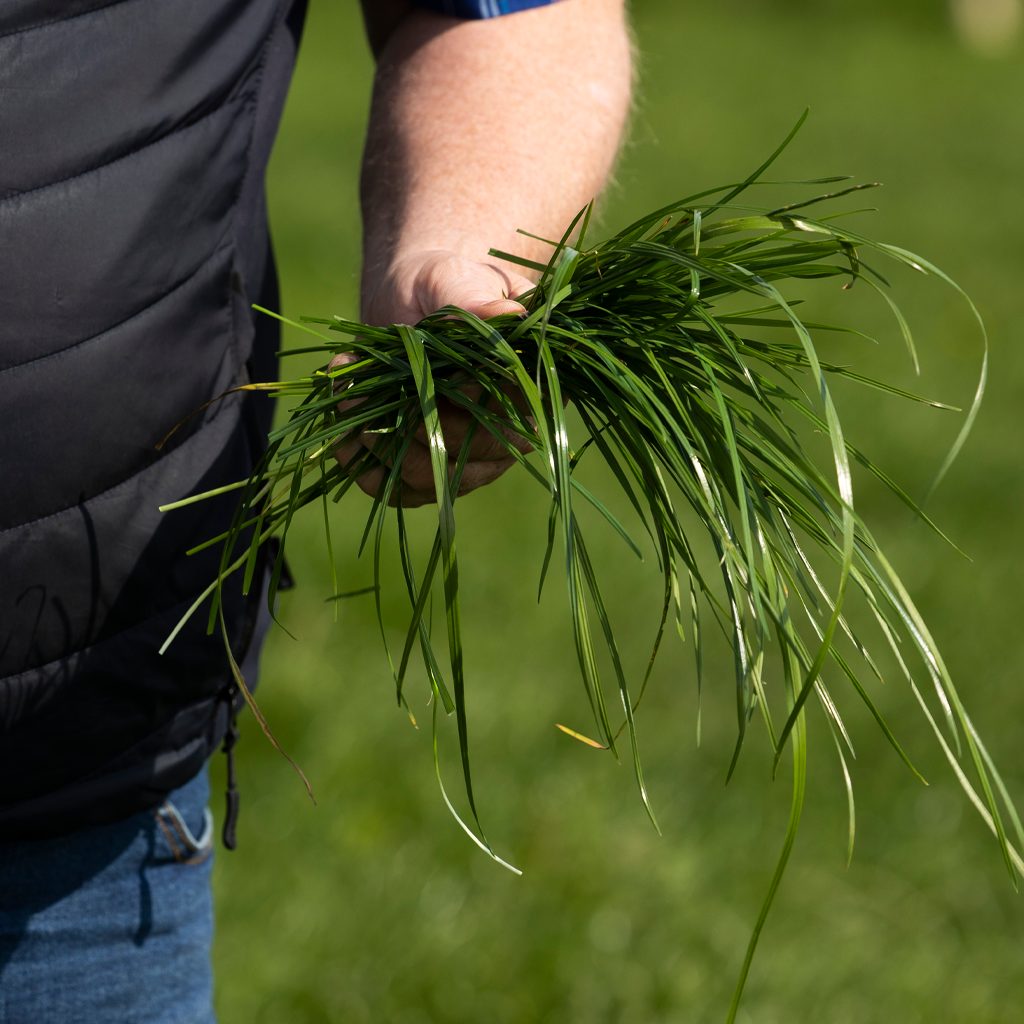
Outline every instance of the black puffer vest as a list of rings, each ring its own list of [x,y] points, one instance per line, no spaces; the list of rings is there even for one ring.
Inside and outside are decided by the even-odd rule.
[[[234,384],[276,378],[277,335],[265,318],[254,322],[250,303],[276,306],[276,285],[264,205],[264,173],[292,71],[305,0],[5,0],[0,6],[0,839],[42,838],[117,819],[153,805],[198,772],[227,725],[230,677],[220,634],[206,635],[206,613],[198,614],[162,657],[157,649],[183,613],[217,573],[218,548],[187,558],[186,549],[226,529],[237,494],[161,515],[157,506],[245,477],[263,447],[272,409],[267,398],[233,395],[188,420],[160,452],[155,446],[179,421]],[[226,620],[236,658],[243,659],[252,639],[260,595],[243,598],[237,580],[225,593]]]

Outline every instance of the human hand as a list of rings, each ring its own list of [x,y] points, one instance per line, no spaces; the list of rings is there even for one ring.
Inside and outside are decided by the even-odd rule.
[[[368,324],[384,326],[396,323],[413,324],[445,305],[456,305],[484,319],[503,314],[525,313],[525,308],[514,298],[532,287],[532,281],[496,263],[483,263],[446,250],[427,250],[400,258],[367,298],[362,317]],[[472,441],[458,491],[460,496],[499,478],[515,461],[503,443],[488,430],[480,429]],[[437,500],[426,428],[421,425],[401,463],[401,503],[407,507],[416,507]],[[449,477],[473,418],[469,412],[438,395],[438,410],[445,446],[449,456]],[[337,450],[334,457],[343,465],[349,464],[361,449],[381,444],[381,435],[363,433]],[[357,483],[368,495],[376,495],[384,477],[384,469],[379,466],[360,476]],[[504,437],[522,453],[531,450],[529,444],[511,430],[504,430]],[[357,356],[344,352],[331,361],[332,368],[355,361]],[[470,401],[478,400],[483,390],[470,384],[462,389]],[[509,396],[519,409],[526,406],[518,390],[509,390]],[[356,403],[339,402],[342,411]],[[396,495],[392,493],[391,504],[396,504]]]

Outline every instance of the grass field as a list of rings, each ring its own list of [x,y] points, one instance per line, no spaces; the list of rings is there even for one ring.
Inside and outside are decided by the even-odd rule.
[[[644,814],[629,769],[557,732],[555,722],[591,731],[558,578],[535,604],[547,509],[516,471],[457,506],[476,791],[491,842],[525,873],[517,879],[478,853],[448,815],[434,782],[428,733],[397,710],[370,598],[345,602],[335,625],[317,515],[294,527],[288,554],[299,588],[282,596],[281,614],[300,642],[274,631],[265,651],[260,703],[283,743],[304,768],[320,800],[314,810],[295,776],[246,716],[238,764],[243,803],[237,853],[218,852],[216,970],[221,1024],[460,1024],[474,1022],[569,1024],[698,1024],[723,1020],[748,936],[782,840],[789,796],[785,774],[772,784],[767,743],[755,737],[728,788],[723,785],[735,731],[732,672],[724,642],[709,644],[701,747],[695,745],[696,692],[691,644],[670,637],[638,720],[649,789],[665,835],[657,837]],[[636,0],[634,10],[642,67],[638,112],[603,219],[609,229],[690,191],[746,176],[809,105],[812,118],[776,170],[781,179],[848,173],[883,182],[859,228],[923,254],[956,277],[977,301],[992,333],[990,393],[969,444],[929,509],[971,561],[942,545],[868,479],[855,478],[858,504],[927,617],[967,705],[1018,799],[1024,798],[1021,600],[1024,358],[1019,348],[1020,284],[1024,271],[1024,72],[1019,53],[988,61],[959,46],[940,2],[853,3],[848,0]],[[831,740],[818,713],[811,714],[810,782],[801,835],[751,975],[740,1019],[751,1024],[1010,1024],[1022,1019],[1024,912],[990,836],[964,798],[899,673],[881,663],[887,682],[872,693],[931,787],[915,782],[838,678],[834,682],[854,737],[858,825],[853,865],[846,870],[846,799]],[[270,202],[287,314],[355,315],[359,225],[355,189],[372,65],[360,42],[356,3],[314,2],[270,177]],[[924,368],[916,381],[894,323],[868,295],[809,285],[816,319],[851,319],[882,342],[824,341],[828,356],[957,406],[971,401],[981,344],[955,294],[928,279],[897,273],[897,295],[915,329]],[[920,494],[960,425],[956,415],[911,407],[871,391],[836,388],[847,434],[914,494]],[[661,597],[653,556],[640,565],[595,521],[591,541],[633,676],[645,665]],[[337,507],[333,529],[343,590],[368,584],[372,568],[353,554],[369,502],[353,494]],[[390,640],[402,636],[407,607],[395,561],[384,605]],[[450,790],[458,791],[455,733],[446,721],[441,735]],[[429,720],[425,684],[417,676],[409,695],[421,725]],[[411,516],[422,558],[433,511]],[[220,811],[221,757],[214,760],[215,811]]]

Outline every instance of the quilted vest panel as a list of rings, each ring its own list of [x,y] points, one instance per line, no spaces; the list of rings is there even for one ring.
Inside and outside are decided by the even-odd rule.
[[[294,63],[305,0],[6,0],[0,11],[0,839],[34,839],[120,818],[154,804],[198,771],[226,728],[229,673],[220,635],[206,636],[206,615],[198,614],[162,657],[157,649],[180,616],[217,573],[218,549],[187,557],[187,549],[225,529],[234,508],[234,494],[162,515],[157,506],[245,477],[264,446],[272,409],[266,397],[232,395],[187,420],[160,452],[156,443],[195,410],[235,384],[276,378],[277,331],[252,317],[251,302],[276,306],[276,285],[263,196],[263,178]],[[259,594],[244,598],[236,580],[225,592],[225,615],[235,656],[243,659],[254,631]]]

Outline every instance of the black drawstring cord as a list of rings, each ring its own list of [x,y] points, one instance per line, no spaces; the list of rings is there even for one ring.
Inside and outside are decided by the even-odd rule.
[[[240,796],[236,787],[234,755],[234,747],[240,735],[233,712],[233,706],[229,704],[229,712],[232,716],[225,734],[222,749],[227,759],[226,813],[222,834],[222,843],[227,850],[235,850],[237,845],[236,830],[239,811],[239,802]]]

